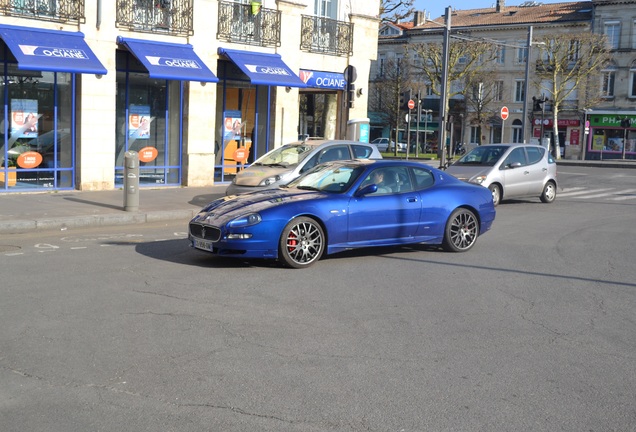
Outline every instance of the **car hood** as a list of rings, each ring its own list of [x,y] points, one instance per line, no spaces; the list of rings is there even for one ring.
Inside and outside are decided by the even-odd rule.
[[[316,199],[323,199],[330,196],[323,192],[300,190],[295,188],[291,189],[285,189],[277,188],[239,195],[232,195],[217,199],[201,210],[193,220],[212,225],[220,226],[237,217],[251,213],[257,212],[261,212],[267,209],[283,205]]]
[[[267,178],[277,176],[275,175],[282,176],[291,172],[295,167],[296,165],[284,167],[260,165],[253,165],[237,173],[235,179],[235,184],[241,186],[258,186],[261,181]]]
[[[447,168],[446,172],[461,180],[467,181],[471,178],[478,175],[487,175],[492,171],[493,167],[489,166],[486,167],[482,165],[452,165]]]

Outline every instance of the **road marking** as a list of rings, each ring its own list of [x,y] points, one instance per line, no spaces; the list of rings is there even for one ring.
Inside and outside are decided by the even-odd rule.
[[[581,188],[571,188],[573,189],[568,189],[568,191],[566,192],[562,192],[558,194],[561,197],[567,196],[568,197],[574,197],[580,195],[591,194],[595,194],[601,192],[606,192],[614,189],[610,188],[602,189],[593,189],[575,190]],[[607,195],[607,193],[604,194],[599,196]]]
[[[621,195],[608,198],[611,200],[619,201],[623,200],[636,199],[636,189],[625,189],[627,190],[622,190],[615,194],[613,195]]]

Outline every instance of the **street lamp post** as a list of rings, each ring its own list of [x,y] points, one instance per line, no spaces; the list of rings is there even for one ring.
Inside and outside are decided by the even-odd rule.
[[[425,115],[425,121],[424,140],[424,149],[426,152],[427,148],[427,144],[428,126],[428,119],[429,113],[432,113],[433,111],[429,109],[427,109],[423,111]]]
[[[524,88],[523,107],[522,119],[521,132],[521,138],[524,143],[526,142],[525,135],[526,126],[527,118],[527,103],[529,87],[529,79],[530,59],[532,43],[533,26],[528,26],[527,47],[526,55],[525,76]]]

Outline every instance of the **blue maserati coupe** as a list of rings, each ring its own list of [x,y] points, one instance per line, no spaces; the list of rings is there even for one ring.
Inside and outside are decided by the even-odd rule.
[[[205,206],[189,223],[189,238],[192,247],[221,256],[274,259],[289,267],[304,268],[313,264],[324,255],[361,247],[400,245],[417,243],[442,245],[445,250],[456,252],[467,251],[475,245],[478,236],[489,230],[495,218],[495,210],[492,195],[487,188],[463,182],[444,172],[421,163],[401,160],[349,160],[329,162],[316,166],[288,184],[278,188],[220,198]]]

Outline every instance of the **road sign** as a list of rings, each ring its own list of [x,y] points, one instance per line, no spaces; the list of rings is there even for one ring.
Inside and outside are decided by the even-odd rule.
[[[414,99],[413,101],[412,99],[408,101],[408,105],[407,105],[409,109],[414,109],[415,105]]]
[[[507,107],[505,106],[501,108],[501,110],[500,115],[502,120],[506,120],[507,119],[509,115],[509,111]]]

